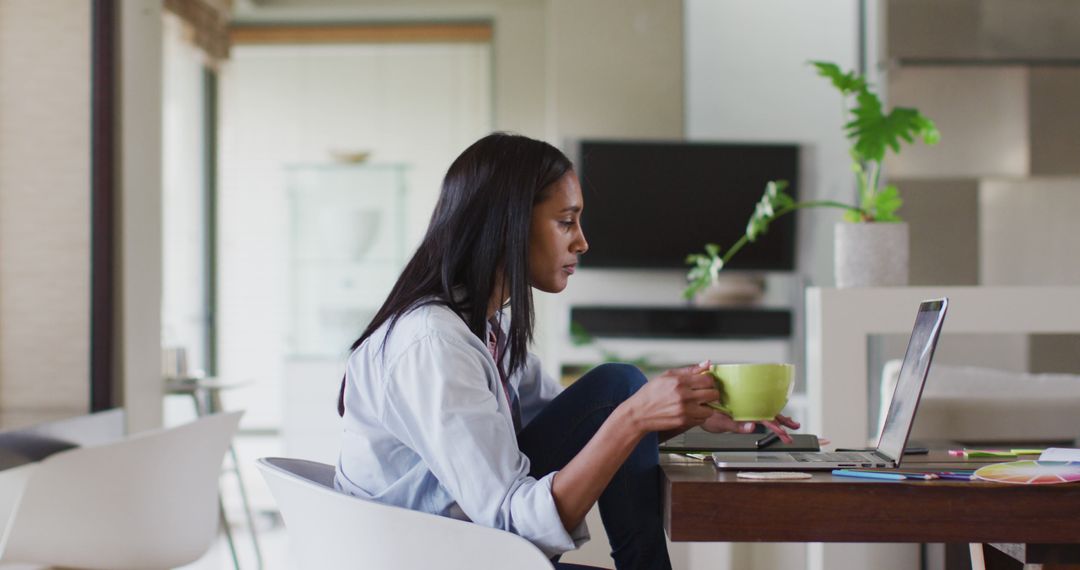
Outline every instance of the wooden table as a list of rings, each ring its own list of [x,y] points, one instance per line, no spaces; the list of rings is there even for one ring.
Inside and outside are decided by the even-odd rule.
[[[836,477],[827,472],[814,474],[811,479],[770,481],[737,479],[735,471],[718,471],[711,464],[665,455],[661,461],[665,527],[672,541],[775,542],[822,542],[999,543],[1023,545],[1057,545],[1026,548],[1027,556],[1070,562],[1079,549],[1071,545],[1080,544],[1080,484],[1030,486],[958,481],[882,481]],[[905,470],[939,470],[975,468],[986,463],[952,461],[945,453],[939,452],[904,462]]]

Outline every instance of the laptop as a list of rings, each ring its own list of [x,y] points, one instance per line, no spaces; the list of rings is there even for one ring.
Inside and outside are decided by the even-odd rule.
[[[810,470],[844,468],[895,468],[899,466],[908,439],[948,305],[948,299],[924,300],[920,305],[899,376],[877,446],[874,450],[846,452],[717,452],[712,455],[714,462],[719,469],[787,469]]]

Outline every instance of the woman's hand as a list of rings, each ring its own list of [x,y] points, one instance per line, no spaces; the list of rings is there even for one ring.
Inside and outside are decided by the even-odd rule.
[[[619,407],[626,406],[626,412],[640,433],[680,431],[701,424],[710,418],[715,412],[705,404],[719,399],[719,393],[714,383],[713,377],[707,373],[710,363],[707,361],[697,365],[670,370],[652,379]]]
[[[754,430],[756,422],[737,422],[726,414],[716,411],[701,424],[704,430],[712,432],[727,432],[750,433]],[[760,423],[777,434],[784,443],[791,443],[792,439],[785,428],[798,429],[801,424],[788,416],[778,415],[771,421],[764,421]]]

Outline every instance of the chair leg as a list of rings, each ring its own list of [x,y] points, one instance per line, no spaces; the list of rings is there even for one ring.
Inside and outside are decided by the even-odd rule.
[[[243,479],[240,470],[240,464],[234,446],[230,443],[228,450],[232,461],[232,470],[235,474],[243,508],[250,531],[256,559],[256,569],[263,570],[263,561],[255,524]],[[220,413],[223,409],[220,390],[212,389],[206,391],[205,412],[211,414]]]
[[[220,411],[220,400],[217,396],[216,390],[195,390],[191,393],[197,417],[203,417]],[[258,570],[262,570],[262,557],[257,540],[250,510],[242,480],[239,476],[239,464],[233,447],[230,442],[229,448],[236,472],[245,511],[251,530],[254,544]],[[227,518],[219,484],[218,498],[219,502],[219,515],[221,527],[225,534],[235,569],[240,570],[240,566],[230,524]]]
[[[235,570],[240,570],[240,566],[230,526],[226,514],[223,502],[219,495],[219,511],[221,526],[224,531],[233,561]]]
[[[230,444],[229,449],[233,464],[233,470],[235,473],[243,507],[249,528],[256,558],[256,567],[260,570],[263,568],[263,561],[256,528],[242,476],[240,470],[240,464],[234,447]]]
[[[201,390],[196,389],[191,392],[191,395],[197,417],[202,417],[207,416],[209,412],[205,408],[202,399],[200,398]]]
[[[981,543],[970,543],[969,547],[971,562],[971,570],[986,570],[986,566],[984,552],[984,545]]]

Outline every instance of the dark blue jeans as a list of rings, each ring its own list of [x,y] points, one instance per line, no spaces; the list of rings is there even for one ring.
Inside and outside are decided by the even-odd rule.
[[[647,380],[637,368],[624,364],[605,364],[592,369],[558,396],[518,434],[519,447],[531,460],[531,475],[538,478],[564,467],[585,446],[616,407],[643,386]],[[608,535],[616,568],[620,570],[639,569],[671,569],[662,523],[660,477],[657,434],[650,433],[640,441],[629,457],[620,467],[598,500],[601,517]]]

